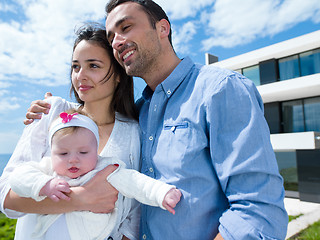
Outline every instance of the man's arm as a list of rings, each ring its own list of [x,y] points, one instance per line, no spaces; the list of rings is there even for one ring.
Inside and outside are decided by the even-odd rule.
[[[114,166],[110,165],[96,174],[96,176],[83,186],[72,188],[70,195],[70,201],[63,201],[55,202],[47,198],[37,203],[34,199],[20,197],[14,192],[10,190],[5,199],[4,204],[4,208],[26,213],[51,214],[56,214],[74,211],[84,210],[99,213],[110,213],[114,208],[118,194],[117,190],[110,185],[106,180],[107,176],[117,168]]]
[[[49,111],[51,106],[50,105],[50,104],[45,101],[41,100],[36,100],[34,101],[33,101],[27,111],[26,116],[27,119],[24,120],[24,124],[27,125],[31,124],[34,120],[35,119],[41,119],[42,113],[47,114],[48,114]],[[48,91],[45,95],[45,100],[53,95],[49,92]]]

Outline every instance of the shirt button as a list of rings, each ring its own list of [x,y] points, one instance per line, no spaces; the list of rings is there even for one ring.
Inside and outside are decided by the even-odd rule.
[[[149,171],[152,172],[153,172],[153,168],[149,168]]]
[[[152,141],[153,139],[152,135],[151,137],[150,135],[149,140]]]
[[[168,89],[167,94],[169,94],[170,96],[171,92],[170,89],[169,91]]]
[[[142,238],[144,239],[148,239],[147,238],[146,234],[143,234]]]

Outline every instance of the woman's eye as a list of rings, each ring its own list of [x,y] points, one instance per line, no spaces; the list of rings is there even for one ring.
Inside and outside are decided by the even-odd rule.
[[[80,68],[79,65],[76,65],[74,64],[70,67],[75,71],[76,71]]]
[[[95,64],[90,64],[90,68],[99,68],[99,66]]]

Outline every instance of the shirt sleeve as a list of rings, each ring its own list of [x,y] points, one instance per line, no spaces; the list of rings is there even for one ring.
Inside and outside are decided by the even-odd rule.
[[[10,189],[10,186],[8,182],[8,179],[13,170],[18,166],[23,163],[32,161],[39,162],[43,156],[51,154],[48,145],[47,137],[48,133],[48,128],[50,124],[58,115],[61,112],[71,108],[72,107],[77,107],[77,104],[72,103],[68,102],[63,99],[59,97],[51,97],[46,100],[51,104],[51,108],[48,115],[42,115],[42,118],[40,120],[36,120],[30,125],[26,126],[8,163],[4,170],[2,175],[0,178],[0,210],[9,217],[16,218],[22,216],[23,214],[8,209],[4,209],[3,205],[6,197]]]
[[[51,159],[48,157],[44,157],[39,164],[33,161],[22,164],[14,169],[12,173],[9,178],[9,182],[11,189],[21,197],[32,198],[37,201],[40,201],[46,198],[46,196],[40,196],[39,194],[40,190],[44,187],[47,182],[54,178],[52,174],[51,168]]]
[[[270,141],[270,132],[264,117],[262,100],[257,90],[251,81],[240,75],[234,73],[220,82],[215,93],[206,98],[207,115],[207,121],[210,137],[210,152],[213,164],[221,185],[222,190],[229,201],[229,208],[221,215],[219,230],[224,239],[284,239],[286,232],[288,218],[283,203],[284,195],[283,180],[279,173],[274,153]]]

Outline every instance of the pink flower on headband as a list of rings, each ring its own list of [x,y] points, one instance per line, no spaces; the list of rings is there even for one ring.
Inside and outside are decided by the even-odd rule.
[[[65,112],[62,112],[60,115],[60,116],[62,119],[62,123],[66,123],[70,122],[70,121],[73,117],[74,116],[78,114],[79,113],[69,114]]]

